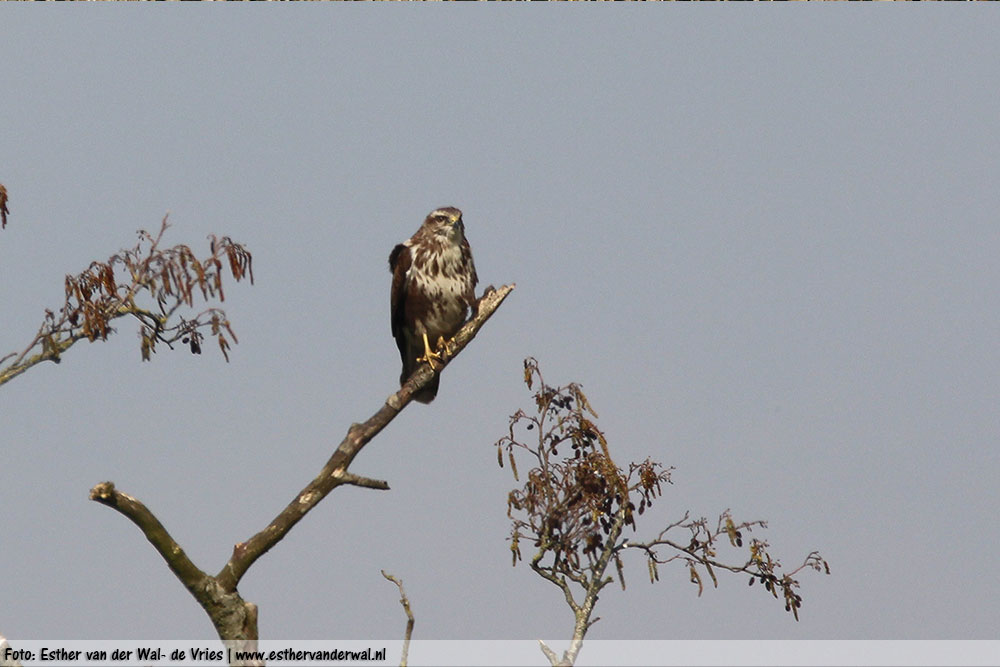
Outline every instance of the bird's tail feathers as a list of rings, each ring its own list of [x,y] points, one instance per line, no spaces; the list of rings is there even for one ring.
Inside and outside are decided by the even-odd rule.
[[[438,391],[440,379],[440,375],[435,375],[423,388],[413,394],[413,399],[421,403],[427,404],[434,400]],[[414,359],[404,359],[403,369],[400,378],[401,387],[419,367],[419,363]]]

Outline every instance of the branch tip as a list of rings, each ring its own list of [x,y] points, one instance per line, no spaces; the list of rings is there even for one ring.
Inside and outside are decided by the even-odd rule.
[[[105,502],[112,498],[115,491],[115,487],[114,483],[110,481],[106,481],[95,485],[90,491],[88,499],[99,502]]]

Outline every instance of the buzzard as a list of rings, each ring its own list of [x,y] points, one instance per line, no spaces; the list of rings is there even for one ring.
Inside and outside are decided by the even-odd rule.
[[[439,352],[461,327],[470,311],[474,312],[476,305],[474,288],[478,281],[469,244],[465,236],[461,210],[453,207],[444,207],[431,212],[416,233],[406,242],[396,245],[389,257],[390,269],[393,275],[391,290],[391,329],[402,359],[401,386],[423,361],[434,367],[434,361],[441,359]],[[419,402],[430,403],[438,392],[439,376],[435,375],[429,383],[412,397]]]

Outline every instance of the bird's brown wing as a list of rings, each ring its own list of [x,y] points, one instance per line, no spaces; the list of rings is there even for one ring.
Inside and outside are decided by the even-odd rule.
[[[404,244],[397,244],[389,256],[390,269],[393,273],[390,302],[391,308],[391,330],[404,361],[406,361],[406,336],[404,330],[406,325],[405,318],[405,305],[407,288],[406,281],[406,275],[412,260],[410,249]]]
[[[403,384],[417,368],[417,359],[422,349],[417,343],[416,334],[411,325],[406,322],[406,307],[410,289],[406,276],[412,262],[411,248],[404,244],[398,244],[393,250],[389,258],[390,268],[393,274],[391,290],[391,329],[399,350],[402,362],[402,370],[399,383]],[[436,396],[440,380],[439,376],[434,376],[423,389],[413,395],[414,400],[424,403],[430,403]]]

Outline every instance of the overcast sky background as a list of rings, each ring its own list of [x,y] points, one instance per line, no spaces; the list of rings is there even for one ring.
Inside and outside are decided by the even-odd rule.
[[[651,586],[641,557],[626,562],[627,592],[611,586],[601,597],[591,638],[993,639],[1000,624],[996,547],[1000,420],[1000,190],[1000,14],[986,4],[960,7],[532,7],[381,6],[0,8],[0,180],[10,191],[11,220],[0,236],[0,356],[28,343],[47,308],[61,305],[63,278],[128,245],[171,212],[167,244],[188,243],[204,255],[209,233],[233,236],[253,252],[256,286],[229,284],[225,306],[240,341],[227,364],[210,344],[200,357],[165,350],[141,364],[136,325],[122,321],[110,342],[79,346],[0,389],[0,632],[10,638],[212,638],[210,621],[131,522],[86,498],[93,484],[107,479],[147,503],[201,569],[215,573],[239,542],[264,527],[317,472],[352,422],[366,420],[397,387],[399,360],[389,329],[389,253],[438,205],[461,207],[482,285],[516,282],[518,287],[474,342],[444,373],[436,402],[408,407],[354,462],[353,472],[390,481],[391,492],[339,488],[250,570],[239,591],[258,607],[265,638],[399,638],[406,620],[382,568],[404,580],[422,639],[570,637],[573,618],[557,589],[509,559],[506,496],[514,483],[493,449],[514,410],[533,404],[521,378],[523,357],[536,356],[549,383],[582,382],[619,463],[651,457],[676,468],[673,487],[640,524],[639,539],[684,514],[769,520],[771,550],[792,568],[814,548],[831,562],[831,577],[803,571],[801,622],[744,577],[725,576],[699,599],[682,566],[661,569],[661,582]]]

